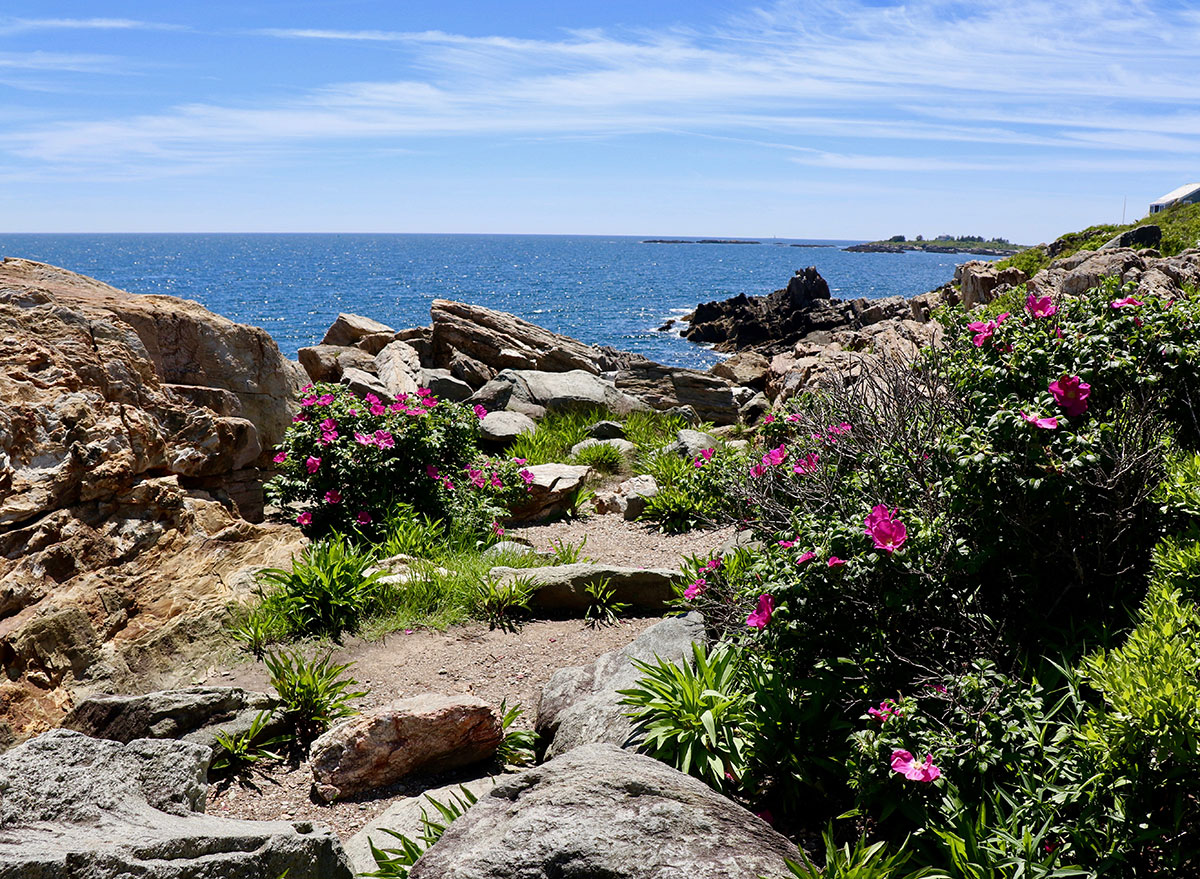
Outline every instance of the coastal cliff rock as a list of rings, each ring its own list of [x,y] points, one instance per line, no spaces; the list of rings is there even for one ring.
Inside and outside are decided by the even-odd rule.
[[[0,482],[0,662],[7,679],[0,686],[0,742],[58,724],[78,691],[133,683],[159,666],[165,653],[196,648],[197,634],[216,627],[218,614],[250,567],[283,563],[302,542],[296,528],[251,524],[263,507],[258,465],[281,436],[300,377],[264,331],[234,324],[192,303],[164,296],[138,297],[65,270],[10,258],[0,263]]]

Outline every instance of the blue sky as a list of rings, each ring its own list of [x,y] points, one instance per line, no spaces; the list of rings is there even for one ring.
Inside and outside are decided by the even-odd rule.
[[[1200,174],[1200,6],[1122,0],[911,3],[865,2],[467,2],[463,0],[96,2],[7,1],[0,9],[0,231],[339,231],[564,233],[872,238],[900,234],[983,234],[1032,243],[1090,224],[1144,215],[1148,201]]]

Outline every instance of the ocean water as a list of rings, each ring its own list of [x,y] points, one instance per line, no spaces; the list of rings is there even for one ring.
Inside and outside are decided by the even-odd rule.
[[[857,242],[772,240],[756,244],[649,244],[639,237],[491,235],[337,234],[0,234],[0,255],[48,262],[136,293],[166,294],[192,299],[233,320],[266,328],[290,358],[298,348],[317,343],[340,311],[363,314],[397,328],[428,324],[430,304],[434,298],[456,299],[510,312],[547,328],[589,342],[635,351],[666,364],[704,368],[720,357],[658,327],[690,311],[699,303],[739,294],[762,295],[784,286],[796,270],[814,264],[838,298],[912,296],[948,282],[956,264],[974,258],[968,255],[844,253],[840,247]]]

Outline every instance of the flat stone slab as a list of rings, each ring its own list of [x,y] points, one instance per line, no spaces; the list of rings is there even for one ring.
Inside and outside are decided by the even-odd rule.
[[[650,569],[581,562],[572,564],[520,569],[505,567],[492,568],[492,574],[507,579],[519,577],[531,579],[537,588],[530,603],[531,607],[544,610],[584,612],[593,601],[586,588],[607,580],[615,601],[628,604],[639,609],[661,611],[675,595],[672,584],[680,575],[675,569]]]

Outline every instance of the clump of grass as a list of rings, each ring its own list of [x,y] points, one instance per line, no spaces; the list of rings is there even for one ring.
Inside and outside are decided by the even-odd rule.
[[[586,535],[577,543],[565,542],[561,539],[551,539],[552,555],[548,563],[553,566],[572,564],[589,560],[581,556],[587,541]]]
[[[508,454],[513,457],[526,459],[528,464],[560,463],[568,460],[573,447],[588,437],[588,428],[593,424],[609,416],[603,409],[580,410],[548,413],[538,424],[536,430],[519,435],[510,448]]]
[[[575,463],[592,467],[596,471],[606,474],[614,474],[620,471],[625,463],[625,457],[617,447],[603,443],[598,443],[579,450],[574,456]]]
[[[267,653],[264,661],[270,674],[270,684],[277,694],[281,708],[299,747],[306,747],[336,720],[358,713],[350,703],[366,695],[366,691],[354,691],[357,681],[344,674],[353,663],[335,665],[328,654],[322,658],[306,658],[298,649]]]

